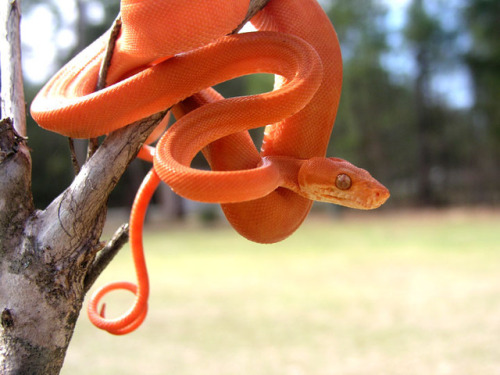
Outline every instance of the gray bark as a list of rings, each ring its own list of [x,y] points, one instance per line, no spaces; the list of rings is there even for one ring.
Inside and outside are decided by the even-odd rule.
[[[110,134],[84,164],[70,186],[44,210],[35,210],[31,190],[31,159],[25,136],[25,108],[21,75],[19,32],[19,5],[16,0],[2,1],[1,10],[4,17],[0,26],[1,37],[2,99],[0,130],[0,373],[5,375],[22,374],[42,374],[53,375],[59,373],[80,312],[85,294],[100,273],[110,261],[127,238],[127,230],[123,226],[106,246],[100,240],[105,219],[108,196],[129,164],[135,157],[142,144],[166,112],[158,113]],[[252,1],[249,18],[265,5],[267,0]]]

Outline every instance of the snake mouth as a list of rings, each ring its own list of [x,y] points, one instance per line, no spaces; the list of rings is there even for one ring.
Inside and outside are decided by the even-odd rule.
[[[336,201],[335,203],[342,206],[351,208],[356,209],[368,210],[378,208],[385,202],[381,202],[375,199],[369,198],[347,197],[336,197]]]
[[[369,189],[363,189],[363,191],[344,191],[336,189],[318,187],[315,189],[316,193],[311,193],[309,199],[331,203],[355,209],[367,210],[376,209],[385,203],[390,196],[389,190],[382,186]]]

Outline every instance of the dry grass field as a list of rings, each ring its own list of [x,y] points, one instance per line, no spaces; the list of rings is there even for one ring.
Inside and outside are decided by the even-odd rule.
[[[227,227],[150,229],[145,235],[152,290],[148,319],[139,330],[127,336],[115,337],[94,328],[82,312],[62,373],[66,375],[92,374],[249,375],[500,375],[500,210],[449,210],[443,211],[346,213],[332,218],[311,216],[295,235],[282,243],[264,246],[247,242]],[[129,251],[123,251],[96,284],[119,279],[134,280]],[[117,314],[129,307],[130,294],[118,292],[106,300],[108,314]]]

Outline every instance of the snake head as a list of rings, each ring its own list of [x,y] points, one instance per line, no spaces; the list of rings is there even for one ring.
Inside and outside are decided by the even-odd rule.
[[[336,158],[325,158],[315,157],[304,162],[299,171],[298,178],[300,194],[309,199],[314,200],[332,203],[352,208],[361,209],[372,209],[377,208],[383,204],[390,196],[389,190],[371,176],[366,170],[359,168],[348,162],[342,159]]]

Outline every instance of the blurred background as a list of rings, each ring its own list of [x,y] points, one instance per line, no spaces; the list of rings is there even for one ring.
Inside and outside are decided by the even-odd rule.
[[[500,40],[500,2],[496,0],[401,0],[397,1],[371,0],[333,1],[322,0],[321,4],[328,13],[340,38],[344,63],[344,83],[340,107],[327,155],[344,158],[368,170],[389,188],[392,195],[386,207],[499,205],[500,199]],[[47,0],[24,0],[22,29],[25,82],[28,102],[57,68],[104,32],[116,16],[119,8],[118,1],[79,0],[69,1]],[[43,207],[65,188],[73,177],[66,138],[41,130],[32,121],[29,125],[30,146],[33,150],[33,188],[37,206]],[[141,180],[149,166],[137,160],[132,165],[111,197],[110,206],[129,206]],[[272,89],[272,76],[262,75],[241,78],[219,86],[220,91],[227,96],[261,92]],[[185,203],[170,196],[167,190],[157,198],[158,202],[169,206],[165,212],[181,220],[186,210]],[[262,130],[253,133],[258,144]]]
[[[344,59],[344,84],[340,106],[328,153],[351,161],[368,170],[391,190],[392,197],[382,208],[369,213],[315,204],[315,211],[289,240],[265,246],[248,242],[224,224],[217,206],[196,205],[174,196],[168,188],[161,187],[144,236],[152,288],[149,314],[143,326],[133,334],[118,338],[93,328],[82,313],[66,359],[63,374],[174,374],[345,375],[500,374],[500,231],[500,12],[500,0],[321,0],[339,35]],[[118,0],[23,0],[22,38],[26,92],[28,101],[59,66],[105,31],[118,13]],[[44,131],[30,121],[28,132],[33,161],[33,188],[36,206],[42,209],[71,182],[73,175],[66,138]],[[111,197],[106,238],[125,220],[139,185],[150,165],[134,160]],[[224,83],[217,88],[226,96],[256,93],[272,89],[272,76],[256,75]],[[121,279],[133,280],[131,257],[125,248],[106,270],[95,286]],[[130,294],[114,293],[106,297],[106,313],[113,317],[127,310],[133,301]],[[86,144],[77,143],[77,151],[84,156]],[[259,145],[262,130],[251,133]],[[204,167],[203,160],[196,159],[197,166]]]

